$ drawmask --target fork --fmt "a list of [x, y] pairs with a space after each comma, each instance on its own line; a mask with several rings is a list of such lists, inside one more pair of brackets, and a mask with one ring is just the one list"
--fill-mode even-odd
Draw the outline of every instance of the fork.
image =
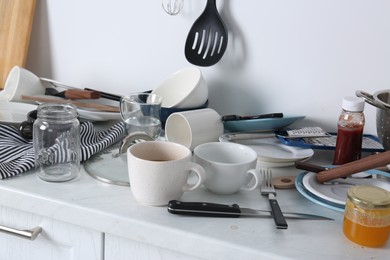
[[270, 204], [272, 212], [272, 215], [274, 219], [276, 226], [277, 229], [287, 229], [288, 225], [284, 216], [276, 199], [276, 192], [272, 182], [272, 173], [270, 169], [260, 169], [261, 174], [262, 172], [263, 180], [260, 189], [262, 195], [268, 195], [268, 197]]

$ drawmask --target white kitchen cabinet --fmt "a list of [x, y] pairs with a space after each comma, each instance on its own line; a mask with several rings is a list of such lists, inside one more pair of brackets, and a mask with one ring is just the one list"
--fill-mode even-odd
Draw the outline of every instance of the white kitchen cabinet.
[[121, 259], [126, 260], [192, 260], [201, 259], [191, 256], [182, 254], [177, 252], [138, 242], [130, 240], [107, 234], [106, 233], [105, 240], [105, 260], [117, 260]]
[[30, 240], [7, 233], [0, 232], [0, 259], [3, 260], [63, 260], [87, 260], [98, 260], [103, 259], [103, 233], [95, 231], [78, 226], [44, 217], [5, 207], [0, 207], [0, 225], [6, 227], [19, 230], [25, 230], [37, 227], [41, 227], [42, 231], [34, 240]]

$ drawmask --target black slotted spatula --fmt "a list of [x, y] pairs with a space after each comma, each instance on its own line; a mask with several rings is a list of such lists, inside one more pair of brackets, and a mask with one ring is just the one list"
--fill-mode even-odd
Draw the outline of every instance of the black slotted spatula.
[[191, 63], [198, 66], [211, 66], [217, 63], [222, 57], [226, 49], [228, 41], [228, 32], [220, 16], [216, 7], [216, 0], [208, 0], [205, 8], [203, 12], [192, 26], [187, 37], [185, 48], [185, 55], [187, 60]]

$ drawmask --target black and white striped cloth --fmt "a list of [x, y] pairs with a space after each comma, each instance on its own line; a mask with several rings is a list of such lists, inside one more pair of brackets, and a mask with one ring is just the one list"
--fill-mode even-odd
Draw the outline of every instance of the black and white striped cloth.
[[[16, 128], [12, 126], [0, 124], [0, 179], [4, 179], [18, 175], [35, 167], [34, 156], [33, 141], [25, 139], [20, 136]], [[117, 142], [125, 133], [125, 126], [123, 122], [120, 122], [112, 126], [108, 129], [104, 131], [98, 132], [91, 122], [84, 122], [80, 124], [81, 152], [81, 161], [84, 161], [88, 159], [93, 155], [103, 150]]]

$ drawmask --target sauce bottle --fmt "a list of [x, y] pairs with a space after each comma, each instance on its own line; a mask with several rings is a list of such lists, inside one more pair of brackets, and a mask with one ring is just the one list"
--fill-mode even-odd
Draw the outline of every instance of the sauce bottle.
[[379, 247], [385, 245], [389, 238], [390, 232], [390, 192], [381, 188], [373, 186], [364, 185], [360, 186], [355, 186], [349, 189], [347, 195], [347, 200], [344, 213], [343, 232], [346, 237], [352, 241], [360, 245], [370, 247]]
[[344, 164], [352, 161], [360, 159], [362, 146], [363, 130], [365, 122], [365, 118], [363, 112], [365, 103], [363, 99], [356, 97], [344, 97], [342, 104], [342, 111], [339, 117], [338, 124], [338, 129], [335, 152], [334, 154], [333, 165], [339, 165]]

